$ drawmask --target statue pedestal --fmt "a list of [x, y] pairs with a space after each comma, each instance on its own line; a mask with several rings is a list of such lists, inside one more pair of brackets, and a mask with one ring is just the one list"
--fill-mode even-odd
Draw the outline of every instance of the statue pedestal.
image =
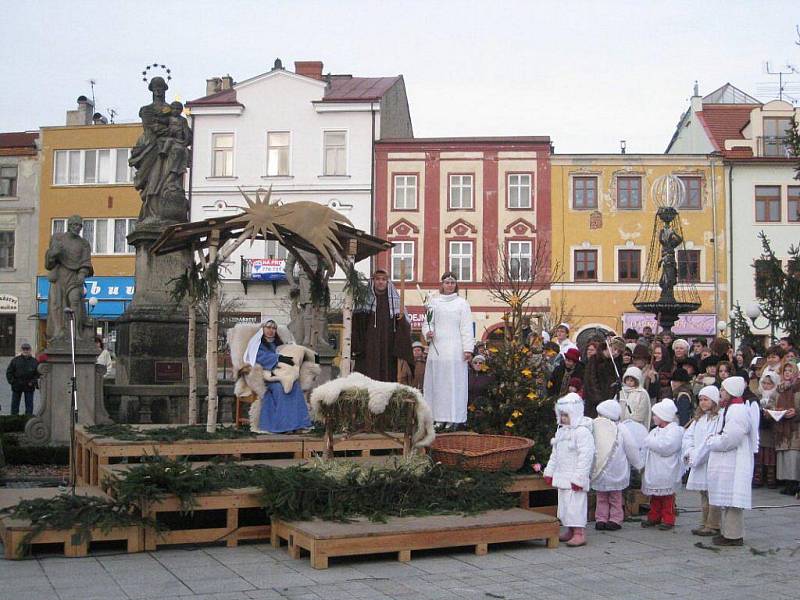
[[[164, 255], [151, 254], [150, 249], [168, 223], [139, 223], [128, 237], [128, 242], [136, 247], [136, 286], [133, 300], [117, 323], [117, 360], [116, 383], [124, 385], [146, 385], [163, 383], [178, 384], [188, 384], [188, 360], [187, 356], [188, 320], [186, 306], [176, 306], [170, 296], [171, 280], [180, 277], [192, 260], [191, 250], [187, 250]], [[198, 319], [196, 346], [198, 385], [205, 382], [206, 362], [205, 320]]]
[[[40, 381], [41, 405], [36, 415], [26, 423], [25, 434], [28, 442], [36, 444], [70, 445], [71, 412], [72, 408], [71, 387], [72, 368], [69, 341], [59, 340], [50, 344], [45, 351], [49, 359], [38, 367], [42, 375]], [[103, 405], [103, 376], [106, 370], [104, 366], [96, 364], [98, 352], [93, 342], [77, 341], [75, 350], [76, 370], [76, 381], [78, 404], [78, 423], [85, 425], [103, 424], [112, 422]]]

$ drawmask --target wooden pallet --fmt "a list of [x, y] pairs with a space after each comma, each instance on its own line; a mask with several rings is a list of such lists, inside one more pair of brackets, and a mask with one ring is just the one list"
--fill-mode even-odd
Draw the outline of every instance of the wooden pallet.
[[401, 562], [410, 562], [412, 550], [474, 546], [476, 555], [487, 555], [489, 544], [544, 539], [549, 549], [558, 547], [559, 523], [554, 517], [522, 509], [490, 511], [473, 516], [439, 515], [424, 517], [390, 518], [384, 523], [374, 523], [364, 518], [345, 523], [318, 520], [286, 522], [278, 519], [272, 521], [271, 544], [279, 548], [282, 539], [287, 541], [289, 555], [297, 560], [303, 550], [310, 552], [311, 566], [316, 569], [326, 569], [329, 557], [395, 553]]
[[[404, 435], [399, 433], [389, 433], [385, 434], [373, 433], [363, 433], [348, 437], [337, 435], [333, 437], [334, 456], [346, 453], [358, 452], [360, 457], [369, 457], [374, 450], [399, 454], [403, 453]], [[303, 443], [303, 457], [308, 458], [323, 455], [325, 450], [325, 439], [306, 437]]]
[[[105, 465], [117, 463], [124, 459], [137, 460], [146, 455], [159, 455], [163, 457], [174, 458], [191, 456], [196, 457], [207, 457], [216, 456], [240, 459], [246, 455], [274, 455], [289, 454], [296, 458], [302, 458], [305, 436], [293, 435], [277, 435], [266, 434], [251, 438], [224, 440], [184, 440], [166, 443], [151, 441], [128, 441], [96, 436], [87, 433], [81, 425], [76, 430], [76, 471], [79, 483], [97, 486], [100, 482], [99, 469]], [[163, 426], [138, 426], [143, 429]]]
[[[144, 545], [144, 533], [141, 527], [132, 526], [123, 528], [115, 528], [105, 533], [99, 530], [91, 530], [90, 540], [80, 541], [76, 530], [55, 530], [49, 529], [41, 532], [32, 539], [31, 550], [35, 552], [38, 547], [44, 544], [62, 544], [64, 557], [80, 557], [87, 556], [91, 542], [120, 541], [126, 543], [127, 553], [142, 552]], [[0, 521], [0, 537], [3, 543], [5, 560], [17, 560], [25, 557], [20, 551], [23, 539], [32, 529], [31, 521], [2, 517]], [[22, 499], [53, 498], [62, 492], [57, 488], [9, 488], [0, 490], [0, 508], [16, 505]], [[79, 495], [94, 496], [105, 496], [100, 489], [92, 487], [80, 487], [76, 491]]]
[[525, 509], [534, 510], [541, 513], [553, 516], [557, 516], [557, 504], [553, 505], [548, 501], [539, 501], [538, 496], [545, 492], [549, 492], [554, 489], [546, 483], [541, 475], [537, 474], [529, 474], [525, 475], [517, 475], [513, 476], [513, 482], [507, 489], [508, 492], [519, 494], [519, 507]]

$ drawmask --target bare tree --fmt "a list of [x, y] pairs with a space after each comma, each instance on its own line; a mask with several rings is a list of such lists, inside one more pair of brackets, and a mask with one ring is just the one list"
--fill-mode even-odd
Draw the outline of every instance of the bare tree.
[[506, 340], [518, 338], [522, 329], [524, 317], [531, 317], [536, 312], [532, 309], [534, 298], [542, 292], [549, 289], [552, 283], [561, 277], [560, 265], [556, 264], [551, 265], [549, 248], [545, 242], [534, 240], [532, 244], [531, 254], [527, 256], [512, 254], [508, 245], [500, 245], [496, 255], [489, 255], [484, 258], [483, 274], [484, 282], [491, 297], [502, 304], [508, 306], [509, 310], [504, 316]]
[[551, 302], [550, 312], [546, 313], [541, 316], [540, 323], [542, 330], [554, 335], [554, 331], [557, 326], [562, 323], [569, 323], [572, 329], [580, 325], [580, 320], [575, 321], [574, 316], [574, 305], [568, 305], [566, 294], [559, 294], [559, 301], [556, 305]]

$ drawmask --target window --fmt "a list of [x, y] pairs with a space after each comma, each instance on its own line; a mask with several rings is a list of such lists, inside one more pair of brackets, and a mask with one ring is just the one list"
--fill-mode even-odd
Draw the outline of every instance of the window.
[[473, 209], [473, 175], [449, 175], [449, 209]]
[[787, 191], [787, 218], [789, 222], [800, 222], [800, 186], [788, 186]]
[[394, 175], [394, 209], [401, 210], [415, 210], [417, 207], [417, 175]]
[[678, 282], [700, 282], [700, 250], [678, 250], [676, 256], [678, 271]]
[[267, 137], [267, 176], [288, 176], [290, 173], [290, 136], [289, 132], [268, 132]]
[[403, 273], [405, 280], [409, 281], [413, 279], [414, 260], [414, 241], [396, 241], [392, 249], [392, 257], [391, 276], [392, 280], [400, 281], [401, 275], [402, 264], [405, 269]]
[[0, 231], [0, 268], [14, 268], [14, 263], [15, 231]]
[[781, 190], [780, 186], [755, 186], [756, 221], [761, 222], [780, 222], [781, 218]]
[[532, 248], [532, 242], [528, 241], [509, 241], [508, 252], [510, 264], [510, 273], [513, 280], [518, 281], [528, 281], [531, 276]]
[[531, 181], [533, 177], [529, 174], [508, 174], [508, 208], [531, 208], [532, 186]]
[[458, 281], [465, 282], [472, 281], [472, 271], [473, 241], [451, 241], [449, 244], [449, 256], [450, 270], [456, 274]]
[[216, 133], [212, 135], [212, 154], [213, 158], [212, 173], [213, 177], [233, 177], [233, 159], [234, 137], [233, 133]]
[[[135, 228], [136, 218], [126, 218], [106, 219], [100, 218], [98, 219], [84, 219], [81, 236], [90, 243], [93, 254], [101, 255], [118, 254], [135, 254], [135, 247], [127, 243], [127, 237]], [[52, 219], [52, 234], [63, 233], [66, 229], [66, 219]]]
[[0, 169], [0, 197], [12, 197], [16, 196], [17, 190], [17, 166], [2, 166]]
[[788, 141], [788, 133], [791, 129], [791, 117], [772, 117], [763, 119], [764, 138], [763, 149], [765, 156], [782, 157], [786, 157], [790, 156], [790, 147]]
[[122, 184], [131, 183], [133, 179], [133, 169], [127, 165], [130, 154], [130, 148], [113, 148], [109, 149], [61, 150], [55, 151], [54, 168], [54, 185], [83, 185], [106, 184]]
[[598, 207], [597, 196], [597, 177], [590, 176], [573, 177], [573, 209], [595, 209]]
[[679, 177], [680, 181], [684, 183], [684, 196], [677, 208], [682, 209], [702, 209], [701, 182], [701, 177]]
[[618, 282], [639, 282], [641, 279], [641, 250], [618, 250]]
[[266, 242], [265, 253], [265, 258], [273, 258], [285, 260], [288, 256], [288, 252], [286, 248], [274, 240], [269, 240]]
[[597, 268], [598, 250], [574, 250], [574, 281], [597, 281]]
[[324, 175], [329, 176], [346, 175], [346, 150], [347, 136], [345, 131], [324, 131]]
[[641, 177], [630, 177], [626, 176], [617, 178], [617, 209], [642, 209], [641, 181]]

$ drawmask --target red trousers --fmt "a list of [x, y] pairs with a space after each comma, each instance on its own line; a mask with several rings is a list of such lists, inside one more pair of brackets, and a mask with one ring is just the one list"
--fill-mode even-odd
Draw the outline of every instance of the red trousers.
[[650, 496], [650, 509], [647, 516], [649, 522], [662, 523], [669, 525], [674, 525], [676, 520], [674, 500], [675, 500], [675, 494], [667, 496]]

